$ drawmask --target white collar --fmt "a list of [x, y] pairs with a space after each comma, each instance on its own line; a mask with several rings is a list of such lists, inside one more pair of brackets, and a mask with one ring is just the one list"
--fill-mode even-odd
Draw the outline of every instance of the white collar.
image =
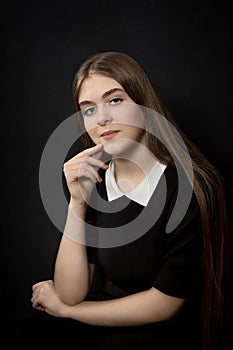
[[116, 183], [114, 175], [114, 161], [111, 161], [107, 170], [106, 171], [106, 177], [105, 175], [106, 183], [106, 189], [107, 193], [108, 201], [112, 201], [125, 195], [125, 196], [141, 205], [146, 206], [148, 203], [166, 167], [166, 165], [162, 164], [158, 161], [156, 163], [150, 171], [147, 176], [132, 192], [125, 194], [120, 190]]

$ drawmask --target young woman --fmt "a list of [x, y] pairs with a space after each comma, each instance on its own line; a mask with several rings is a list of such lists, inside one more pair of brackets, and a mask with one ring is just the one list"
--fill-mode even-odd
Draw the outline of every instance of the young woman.
[[226, 206], [221, 178], [217, 171], [184, 134], [177, 125], [162, 103], [141, 66], [126, 54], [115, 52], [106, 52], [92, 55], [81, 65], [74, 79], [74, 100], [77, 106], [79, 126], [85, 131], [82, 137], [86, 148], [64, 164], [64, 173], [70, 197], [67, 219], [56, 260], [53, 280], [39, 282], [33, 286], [32, 304], [35, 309], [42, 311], [40, 321], [30, 323], [33, 333], [48, 337], [59, 344], [62, 340], [68, 343], [81, 341], [95, 349], [169, 349], [172, 345], [184, 349], [203, 350], [228, 349], [229, 303], [229, 232]]

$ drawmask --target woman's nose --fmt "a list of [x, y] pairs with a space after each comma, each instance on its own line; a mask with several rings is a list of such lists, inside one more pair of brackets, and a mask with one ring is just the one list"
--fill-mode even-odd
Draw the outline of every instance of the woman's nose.
[[105, 125], [112, 121], [112, 118], [111, 113], [107, 105], [103, 104], [105, 105], [99, 105], [98, 108], [98, 116], [97, 123], [102, 126], [103, 125]]

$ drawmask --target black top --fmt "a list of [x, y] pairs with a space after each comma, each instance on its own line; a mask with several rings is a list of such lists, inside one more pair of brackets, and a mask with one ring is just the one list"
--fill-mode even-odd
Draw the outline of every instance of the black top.
[[[167, 166], [146, 208], [124, 196], [108, 203], [104, 176], [106, 171], [101, 171], [103, 182], [96, 185], [97, 191], [93, 191], [92, 199], [87, 211], [86, 221], [97, 228], [92, 230], [89, 225], [86, 231], [87, 239], [87, 249], [89, 262], [96, 265], [94, 279], [91, 294], [95, 299], [104, 300], [125, 296], [154, 287], [167, 295], [188, 299], [186, 304], [179, 316], [186, 319], [198, 319], [201, 304], [200, 300], [202, 284], [201, 266], [202, 250], [202, 232], [200, 211], [194, 192], [184, 216], [181, 202], [180, 213], [183, 217], [181, 221], [169, 234], [165, 231], [177, 198], [178, 188], [178, 178], [176, 168], [172, 166]], [[124, 240], [125, 234], [129, 236], [128, 243], [123, 245], [117, 244], [103, 247], [104, 240], [100, 240], [101, 228], [109, 228], [109, 235], [118, 235]], [[99, 205], [98, 196], [107, 202], [108, 212]], [[143, 232], [139, 235], [137, 228]], [[110, 228], [116, 228], [113, 233]], [[98, 209], [93, 208], [93, 203]], [[113, 236], [111, 242], [115, 242]], [[146, 232], [143, 231], [146, 226]]]

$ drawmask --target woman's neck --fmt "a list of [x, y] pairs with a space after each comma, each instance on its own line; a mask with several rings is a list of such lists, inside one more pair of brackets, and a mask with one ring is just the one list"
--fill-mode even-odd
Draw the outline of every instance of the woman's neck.
[[140, 184], [145, 178], [156, 162], [155, 157], [152, 161], [141, 164], [133, 162], [132, 160], [118, 158], [113, 160], [114, 162], [114, 172], [115, 180], [118, 186], [123, 193], [128, 193], [130, 192]]

